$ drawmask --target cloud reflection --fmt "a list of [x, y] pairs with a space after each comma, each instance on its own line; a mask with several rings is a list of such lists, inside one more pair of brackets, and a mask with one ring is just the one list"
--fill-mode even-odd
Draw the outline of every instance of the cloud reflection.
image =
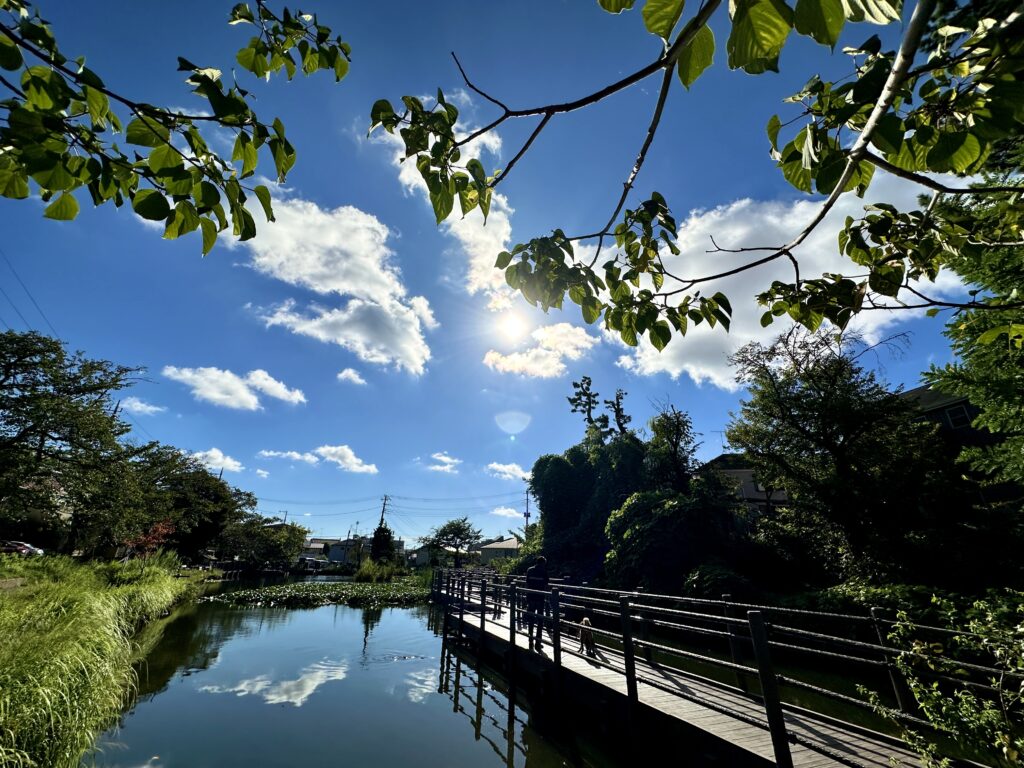
[[341, 681], [348, 675], [348, 662], [325, 659], [301, 669], [298, 679], [274, 681], [267, 675], [261, 675], [243, 680], [233, 686], [220, 686], [212, 685], [200, 687], [201, 691], [213, 693], [233, 693], [238, 696], [259, 695], [269, 704], [291, 704], [297, 707], [302, 706], [321, 685], [331, 681]]

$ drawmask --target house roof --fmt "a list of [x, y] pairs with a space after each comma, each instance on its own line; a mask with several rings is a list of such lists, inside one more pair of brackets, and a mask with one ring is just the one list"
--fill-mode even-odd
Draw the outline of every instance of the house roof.
[[723, 453], [707, 462], [705, 466], [720, 470], [730, 470], [751, 469], [751, 463], [743, 453]]
[[902, 397], [912, 399], [920, 412], [925, 413], [954, 404], [967, 401], [965, 397], [958, 395], [951, 395], [934, 389], [929, 385], [924, 385], [901, 393]]
[[491, 550], [498, 549], [504, 550], [505, 549], [513, 549], [518, 550], [520, 545], [518, 541], [515, 537], [495, 542], [482, 546], [481, 550], [487, 549]]

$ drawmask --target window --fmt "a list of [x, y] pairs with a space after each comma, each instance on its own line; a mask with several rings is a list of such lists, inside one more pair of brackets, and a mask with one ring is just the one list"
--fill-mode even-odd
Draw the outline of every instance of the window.
[[970, 426], [971, 420], [966, 408], [962, 405], [957, 405], [946, 409], [945, 414], [952, 429], [960, 429]]

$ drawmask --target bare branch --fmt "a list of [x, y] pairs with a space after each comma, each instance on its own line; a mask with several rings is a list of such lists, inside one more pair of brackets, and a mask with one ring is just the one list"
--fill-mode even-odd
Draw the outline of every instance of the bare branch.
[[473, 91], [500, 108], [506, 113], [512, 112], [507, 105], [483, 91], [471, 82], [462, 65], [454, 51], [451, 51], [451, 55], [455, 62], [466, 85]]
[[547, 112], [516, 155], [511, 160], [503, 171], [490, 185], [493, 188], [505, 178], [506, 178], [519, 160], [527, 151], [533, 142], [550, 120], [553, 115]]
[[891, 174], [918, 184], [939, 193], [955, 195], [962, 195], [1022, 192], [1024, 187], [1018, 185], [988, 186], [983, 186], [964, 188], [956, 188], [945, 185], [927, 176], [900, 168], [867, 149], [862, 154], [862, 158]]

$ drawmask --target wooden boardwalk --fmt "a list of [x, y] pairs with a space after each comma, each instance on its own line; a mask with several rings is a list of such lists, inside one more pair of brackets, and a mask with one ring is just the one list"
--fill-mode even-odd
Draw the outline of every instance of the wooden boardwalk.
[[[776, 765], [771, 737], [765, 718], [765, 709], [760, 699], [709, 679], [674, 668], [649, 663], [639, 657], [635, 658], [638, 707], [649, 708], [743, 751], [748, 764]], [[793, 765], [802, 768], [819, 768], [847, 766], [870, 768], [890, 768], [895, 761], [908, 766], [922, 765], [916, 755], [897, 739], [788, 705], [783, 708]], [[567, 635], [562, 638], [560, 674], [584, 679], [604, 688], [609, 696], [628, 700], [626, 662], [622, 653], [600, 646], [596, 660], [577, 654], [578, 640]], [[480, 639], [479, 604], [467, 604], [461, 628], [456, 605], [449, 623], [449, 634], [462, 634], [469, 649], [486, 646], [506, 654], [511, 649], [508, 607], [497, 615], [489, 605], [484, 623], [485, 637]], [[546, 634], [544, 649], [539, 653], [529, 648], [524, 631], [515, 632], [517, 665], [554, 669], [553, 650], [550, 636]]]

